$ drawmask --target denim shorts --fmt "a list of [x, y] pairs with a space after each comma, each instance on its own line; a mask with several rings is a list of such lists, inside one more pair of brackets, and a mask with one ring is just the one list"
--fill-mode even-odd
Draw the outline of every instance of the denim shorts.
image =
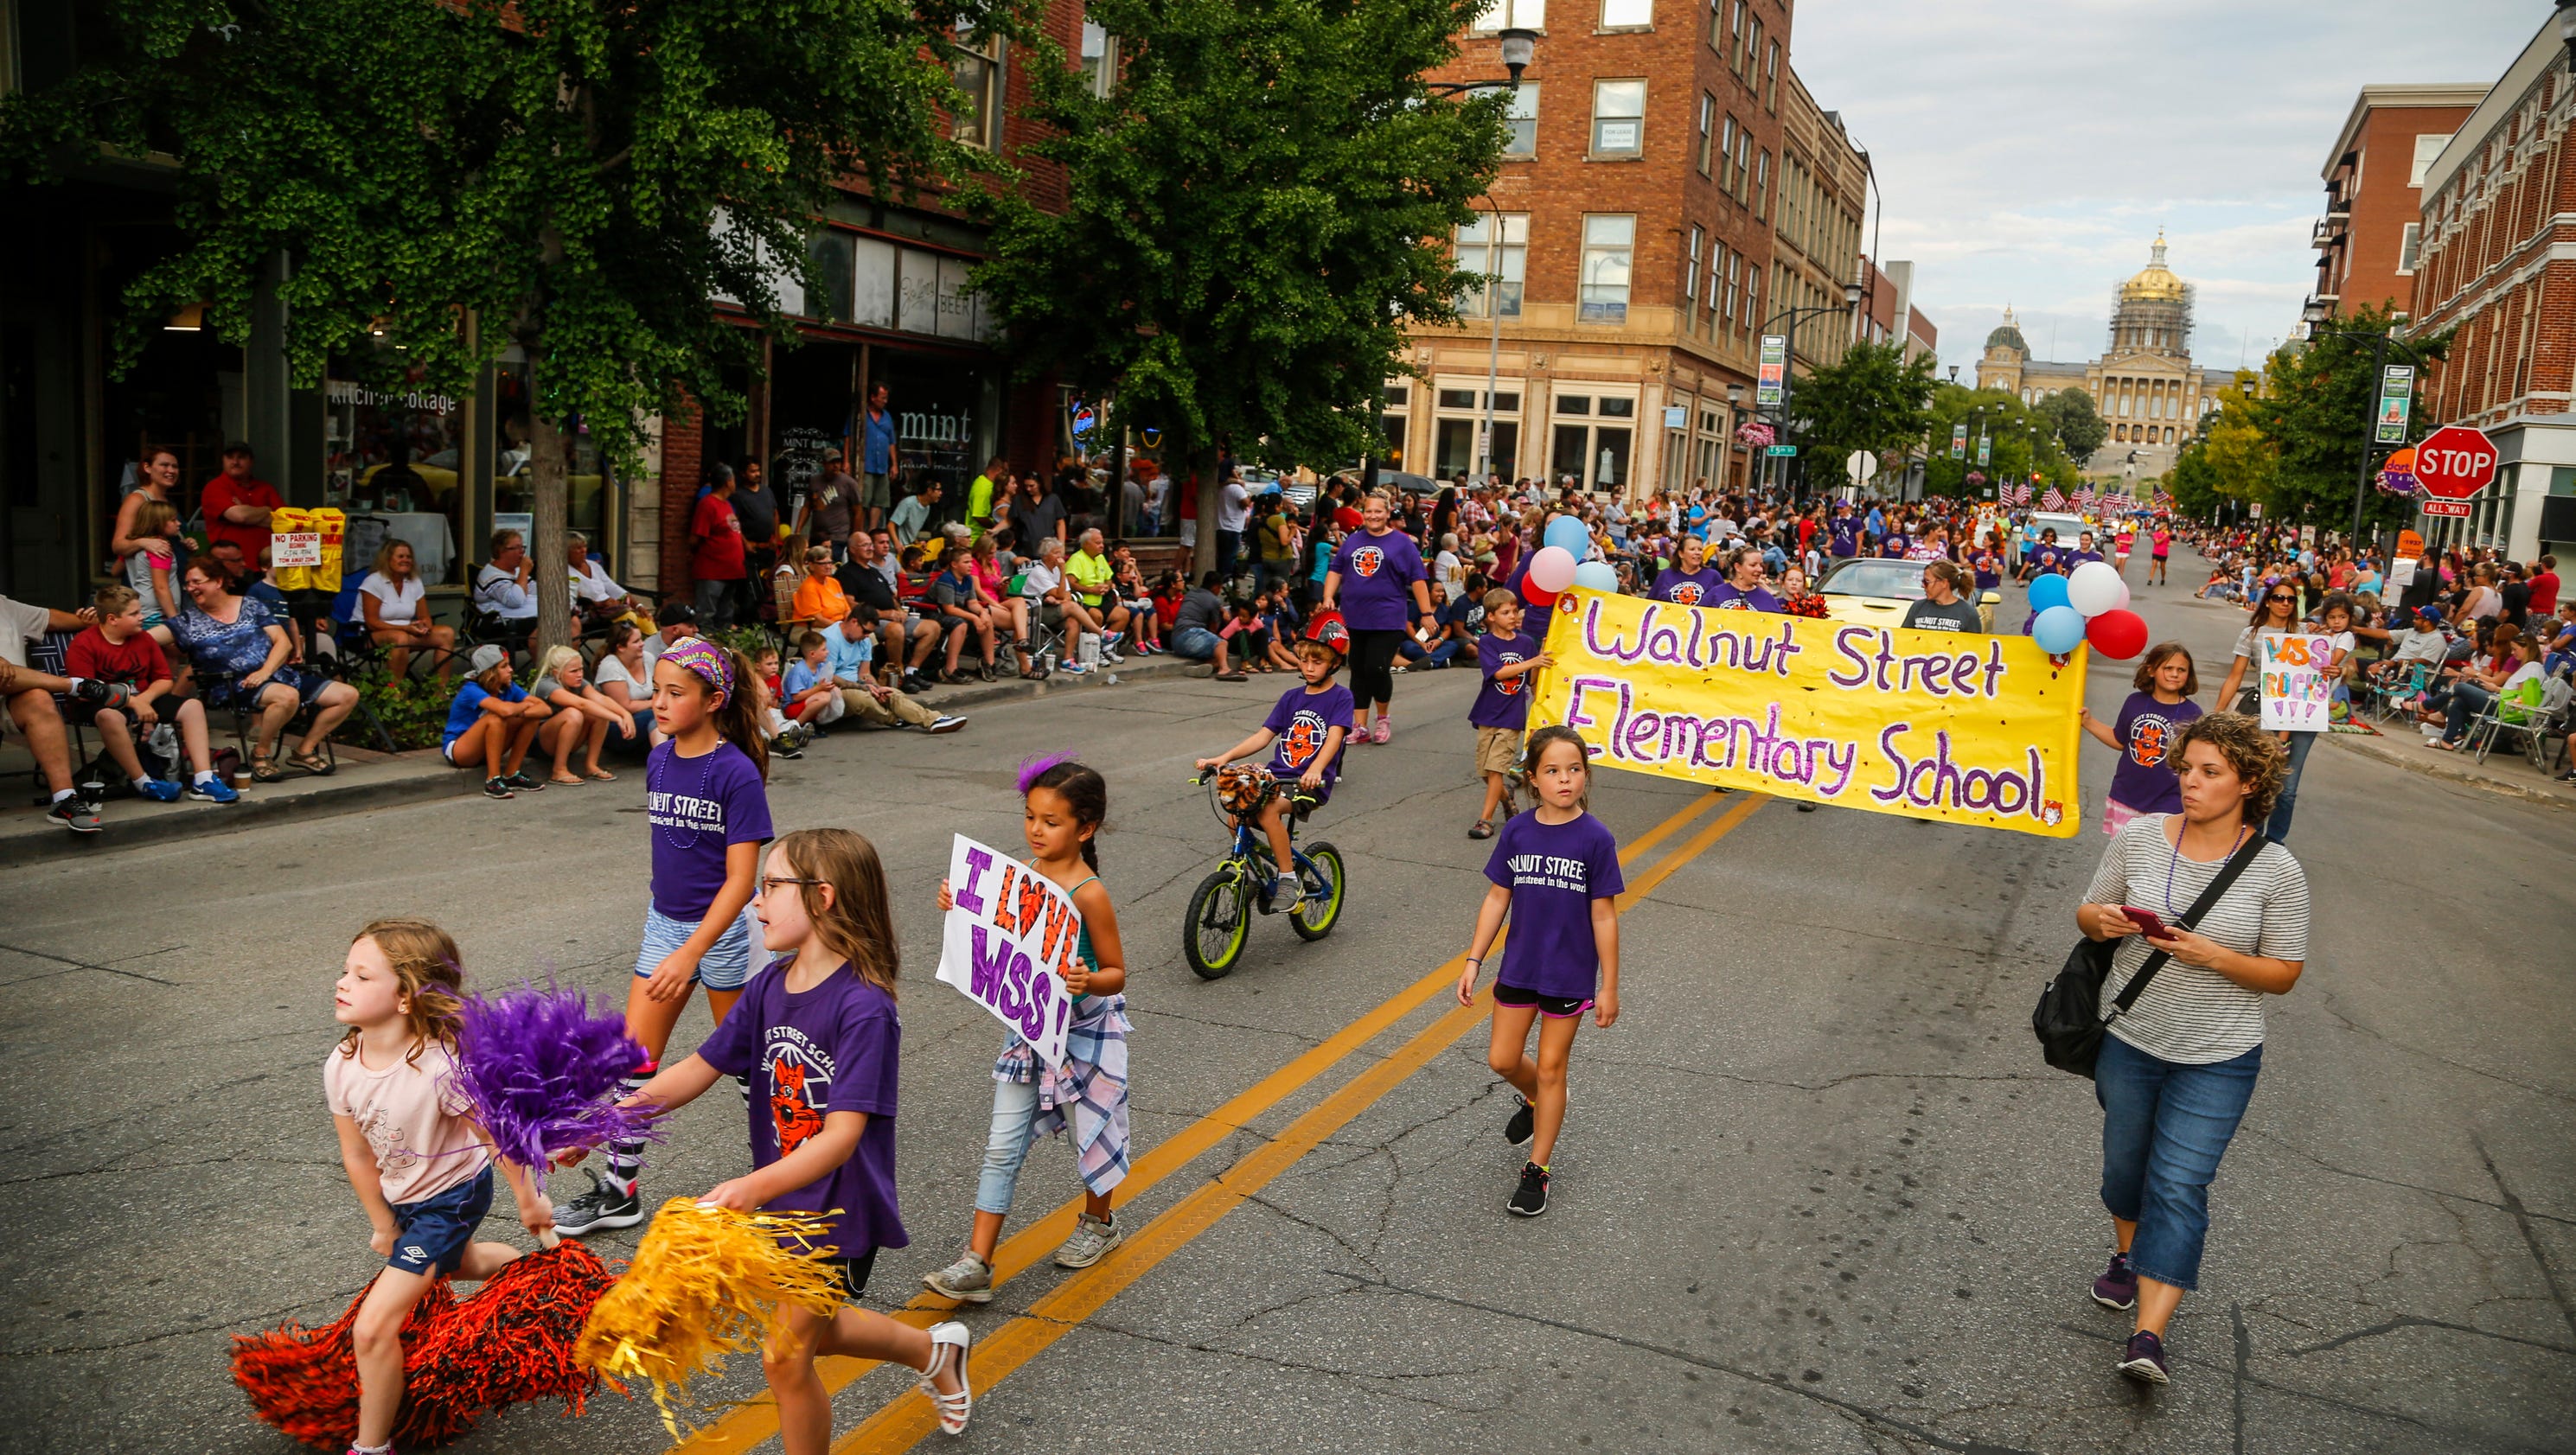
[[[691, 981], [713, 991], [736, 991], [746, 984], [752, 968], [754, 925], [748, 906], [701, 958]], [[648, 904], [644, 933], [635, 968], [636, 977], [648, 979], [664, 959], [681, 947], [698, 928], [697, 921], [684, 921], [665, 915]]]
[[1209, 660], [1213, 658], [1219, 644], [1219, 637], [1201, 626], [1178, 627], [1171, 636], [1170, 649], [1175, 655], [1192, 660]]
[[431, 1277], [456, 1271], [464, 1252], [494, 1200], [494, 1170], [488, 1164], [476, 1176], [429, 1198], [391, 1206], [399, 1229], [386, 1265], [397, 1270]]

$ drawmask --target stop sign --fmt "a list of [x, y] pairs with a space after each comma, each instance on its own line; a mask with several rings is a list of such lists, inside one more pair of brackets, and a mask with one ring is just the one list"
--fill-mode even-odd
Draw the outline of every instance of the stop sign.
[[2416, 447], [2413, 474], [2431, 496], [2450, 499], [2466, 499], [2477, 493], [2493, 480], [2498, 460], [2497, 450], [2482, 431], [2456, 425], [2437, 430]]

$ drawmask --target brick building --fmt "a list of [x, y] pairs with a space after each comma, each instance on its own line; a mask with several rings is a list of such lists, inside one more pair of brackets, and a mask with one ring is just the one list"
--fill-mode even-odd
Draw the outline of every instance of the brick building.
[[2382, 84], [2362, 87], [2321, 172], [2326, 194], [2326, 215], [2314, 224], [2311, 241], [2319, 253], [2316, 297], [2341, 315], [2383, 306], [2402, 314], [2411, 312], [2424, 176], [2434, 159], [2485, 94], [2484, 86], [2439, 84]]
[[2417, 407], [2423, 425], [2457, 421], [2486, 430], [2501, 458], [2496, 481], [2474, 502], [2475, 513], [2465, 521], [2426, 520], [2426, 536], [2502, 546], [2514, 560], [2576, 545], [2576, 310], [2576, 159], [2569, 146], [2576, 91], [2568, 47], [2553, 24], [2544, 24], [2424, 171], [2413, 332], [2454, 331], [2448, 358], [2427, 371]]
[[[1411, 361], [1428, 376], [1389, 381], [1384, 422], [1390, 450], [1405, 468], [1443, 475], [1486, 468], [1480, 442], [1488, 403], [1494, 418], [1489, 470], [1504, 477], [1571, 477], [1588, 488], [1636, 495], [1701, 479], [1742, 484], [1750, 457], [1730, 436], [1751, 404], [1760, 332], [1776, 311], [1856, 276], [1867, 163], [1798, 83], [1789, 66], [1790, 8], [1780, 0], [1494, 0], [1440, 80], [1478, 83], [1503, 76], [1496, 32], [1511, 25], [1539, 32], [1535, 58], [1513, 100], [1515, 131], [1481, 219], [1456, 235], [1461, 266], [1497, 281], [1466, 296], [1459, 327], [1418, 330]], [[1801, 363], [1838, 357], [1854, 328], [1845, 316], [1809, 319], [1800, 336]]]

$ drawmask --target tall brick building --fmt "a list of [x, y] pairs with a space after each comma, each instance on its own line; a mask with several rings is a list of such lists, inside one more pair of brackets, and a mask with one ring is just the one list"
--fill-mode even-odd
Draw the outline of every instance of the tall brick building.
[[2411, 313], [2419, 242], [2422, 182], [2431, 164], [2487, 91], [2482, 85], [2382, 84], [2363, 86], [2321, 172], [2326, 194], [2326, 215], [2314, 224], [2311, 243], [2319, 252], [2316, 296], [2341, 315], [2384, 306], [2400, 314]]
[[2421, 523], [2427, 537], [2499, 545], [2515, 560], [2576, 545], [2576, 320], [2576, 155], [2570, 155], [2570, 121], [2576, 114], [2576, 75], [2571, 75], [2569, 51], [2553, 24], [2544, 24], [2429, 164], [2424, 174], [2413, 332], [2456, 330], [2447, 359], [2429, 369], [2416, 406], [2424, 423], [2460, 422], [2484, 429], [2502, 458], [2496, 481], [2475, 501], [2475, 514], [2463, 521], [2429, 519]]
[[[1462, 267], [1499, 280], [1467, 295], [1460, 327], [1418, 331], [1411, 358], [1429, 377], [1389, 381], [1384, 422], [1390, 448], [1405, 468], [1443, 475], [1483, 468], [1479, 447], [1493, 363], [1491, 471], [1504, 477], [1571, 477], [1588, 488], [1636, 495], [1672, 485], [1745, 481], [1750, 456], [1730, 436], [1751, 407], [1759, 333], [1780, 308], [1838, 299], [1844, 282], [1857, 278], [1868, 163], [1831, 114], [1820, 111], [1789, 68], [1790, 7], [1777, 0], [1494, 0], [1441, 81], [1501, 80], [1497, 31], [1510, 25], [1539, 31], [1536, 55], [1514, 99], [1515, 132], [1481, 218], [1455, 238]], [[1801, 364], [1837, 358], [1854, 333], [1851, 316], [1808, 318], [1797, 339]]]

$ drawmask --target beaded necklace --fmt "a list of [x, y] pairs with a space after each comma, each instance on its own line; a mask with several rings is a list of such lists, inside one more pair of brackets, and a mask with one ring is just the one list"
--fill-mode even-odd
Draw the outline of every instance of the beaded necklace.
[[[668, 822], [657, 826], [655, 832], [674, 849], [692, 850], [706, 831], [695, 827], [688, 829], [688, 837], [684, 840], [674, 835]], [[716, 748], [703, 756], [701, 776], [694, 798], [701, 802], [705, 801], [707, 790], [711, 786], [713, 765], [726, 744], [720, 739]], [[670, 744], [669, 762], [682, 761], [678, 749], [678, 745], [675, 741]]]

